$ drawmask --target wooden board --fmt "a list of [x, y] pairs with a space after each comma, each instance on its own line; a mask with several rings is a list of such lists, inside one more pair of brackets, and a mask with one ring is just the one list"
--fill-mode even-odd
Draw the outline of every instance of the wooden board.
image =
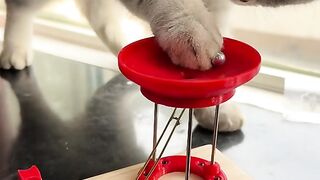
[[[229, 159], [225, 156], [219, 151], [216, 151], [216, 160], [220, 165], [223, 170], [226, 174], [228, 178], [228, 180], [249, 180], [253, 179], [244, 172], [238, 167]], [[137, 173], [139, 170], [143, 165], [144, 164], [140, 164], [136, 165], [125, 168], [104, 174], [100, 175], [87, 179], [88, 180], [135, 180]], [[202, 158], [208, 160], [210, 159], [211, 155], [211, 145], [206, 145], [192, 150], [192, 156]], [[173, 173], [162, 178], [160, 179], [162, 180], [173, 179], [184, 179], [184, 178], [183, 174], [179, 173]], [[196, 177], [194, 177], [190, 179], [199, 179]]]

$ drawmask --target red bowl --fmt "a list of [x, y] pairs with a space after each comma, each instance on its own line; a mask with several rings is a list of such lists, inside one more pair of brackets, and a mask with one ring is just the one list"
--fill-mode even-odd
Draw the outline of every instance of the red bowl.
[[154, 37], [151, 38], [143, 39], [130, 44], [122, 49], [118, 56], [119, 62], [119, 67], [124, 76], [141, 86], [142, 93], [149, 99], [157, 103], [170, 106], [187, 108], [206, 107], [222, 103], [232, 97], [235, 91], [235, 88], [251, 80], [258, 72], [260, 68], [261, 58], [258, 52], [252, 47], [242, 42], [224, 37], [224, 46], [223, 51], [226, 57], [226, 62], [222, 65], [218, 66], [206, 71], [193, 70], [174, 65], [166, 53], [161, 48], [156, 41]]

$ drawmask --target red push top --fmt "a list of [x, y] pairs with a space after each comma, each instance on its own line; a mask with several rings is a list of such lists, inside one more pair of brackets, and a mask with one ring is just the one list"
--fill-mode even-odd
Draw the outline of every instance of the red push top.
[[122, 49], [118, 56], [119, 62], [119, 67], [122, 73], [129, 79], [141, 86], [141, 91], [147, 98], [156, 103], [174, 107], [187, 108], [195, 108], [212, 106], [224, 102], [232, 97], [235, 91], [235, 88], [251, 80], [259, 71], [261, 60], [259, 53], [253, 48], [246, 44], [236, 40], [224, 38], [224, 53], [226, 57], [226, 62], [222, 65], [213, 68], [207, 71], [203, 71], [193, 70], [177, 66], [172, 63], [167, 55], [156, 42], [155, 38], [142, 39], [129, 45]]

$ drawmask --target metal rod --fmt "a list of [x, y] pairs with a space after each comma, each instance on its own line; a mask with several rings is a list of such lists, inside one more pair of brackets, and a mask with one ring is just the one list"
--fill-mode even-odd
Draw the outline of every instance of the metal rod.
[[151, 176], [159, 162], [169, 142], [176, 128], [180, 123], [180, 117], [179, 119], [175, 119], [177, 120], [167, 140], [158, 158], [157, 159], [157, 160], [150, 171], [149, 172], [146, 178], [148, 180], [150, 176]]
[[191, 154], [192, 138], [192, 122], [193, 118], [192, 117], [193, 113], [193, 109], [191, 107], [189, 110], [189, 115], [188, 128], [187, 141], [186, 156], [187, 154], [186, 165], [185, 180], [189, 180], [190, 174], [190, 170]]
[[211, 160], [211, 164], [214, 164], [215, 162], [215, 154], [217, 143], [218, 128], [219, 118], [219, 105], [217, 105], [215, 109], [215, 114], [213, 124], [213, 128], [212, 147]]
[[177, 108], [175, 108], [172, 113], [163, 131], [160, 136], [160, 137], [157, 142], [155, 147], [153, 149], [147, 160], [144, 165], [139, 172], [137, 178], [135, 179], [137, 179], [141, 176], [147, 165], [150, 161], [153, 158], [151, 158], [155, 152], [160, 143], [172, 120], [175, 119], [178, 121], [180, 121], [181, 118], [185, 110], [185, 109], [182, 110], [178, 118], [174, 117], [174, 116], [176, 112]]
[[162, 133], [160, 136], [159, 140], [158, 140], [156, 145], [153, 149], [149, 156], [144, 165], [139, 172], [137, 178], [135, 179], [138, 179], [142, 174], [146, 167], [149, 162], [150, 162], [151, 158], [155, 152], [163, 137], [169, 126], [169, 125], [173, 119], [176, 111], [178, 109], [176, 108], [175, 108], [172, 113]]
[[[157, 130], [158, 126], [157, 128], [158, 124], [158, 104], [155, 103], [154, 106], [154, 120], [153, 135], [153, 149], [155, 149], [157, 141]], [[152, 158], [154, 162], [156, 159], [156, 149], [155, 151]]]

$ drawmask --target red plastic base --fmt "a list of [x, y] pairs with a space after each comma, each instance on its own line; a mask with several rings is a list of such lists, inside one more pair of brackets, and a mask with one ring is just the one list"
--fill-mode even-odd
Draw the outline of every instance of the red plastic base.
[[164, 96], [160, 94], [155, 93], [142, 88], [141, 87], [141, 92], [145, 97], [151, 101], [156, 102], [160, 104], [172, 107], [185, 108], [197, 108], [208, 107], [214, 105], [220, 104], [227, 101], [228, 100], [235, 94], [235, 90], [231, 90], [231, 91], [226, 93], [219, 96], [216, 96], [204, 98], [173, 98], [168, 96]]
[[225, 38], [223, 51], [226, 57], [226, 62], [222, 65], [213, 68], [207, 71], [201, 71], [184, 68], [174, 65], [168, 56], [159, 46], [154, 38], [147, 38], [133, 43], [122, 49], [118, 56], [119, 62], [119, 67], [122, 73], [129, 79], [141, 86], [142, 93], [149, 99], [156, 103], [175, 107], [192, 108], [206, 107], [219, 104], [231, 98], [236, 88], [252, 79], [259, 71], [261, 60], [259, 53], [252, 47], [242, 42], [231, 39]]
[[[199, 158], [195, 157], [191, 157], [191, 162], [190, 167], [191, 173], [196, 175], [200, 177], [205, 180], [217, 180], [215, 179], [223, 180], [227, 180], [227, 178], [223, 171], [221, 170], [220, 165], [216, 163], [212, 165], [209, 161]], [[160, 178], [160, 177], [170, 173], [177, 172], [185, 172], [186, 166], [186, 156], [171, 156], [167, 157], [161, 158], [155, 170], [151, 175], [149, 179], [150, 180], [156, 180]], [[138, 179], [140, 180], [144, 180], [146, 179], [146, 175], [150, 170], [152, 166], [155, 162], [151, 160], [148, 164], [146, 169]]]

